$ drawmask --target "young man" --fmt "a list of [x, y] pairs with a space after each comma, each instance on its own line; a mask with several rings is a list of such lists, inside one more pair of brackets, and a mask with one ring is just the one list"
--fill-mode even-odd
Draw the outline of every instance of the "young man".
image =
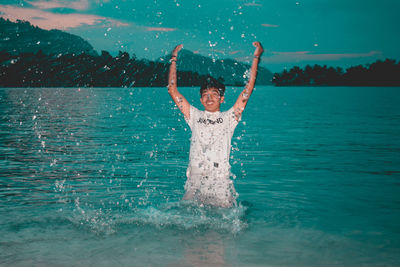
[[178, 53], [183, 47], [181, 44], [175, 47], [171, 54], [168, 91], [173, 100], [183, 114], [185, 119], [192, 131], [191, 143], [190, 148], [189, 165], [187, 171], [187, 180], [185, 186], [185, 194], [183, 199], [195, 201], [201, 204], [223, 207], [231, 207], [236, 204], [236, 193], [230, 175], [230, 169], [229, 158], [231, 147], [231, 138], [244, 110], [255, 85], [258, 65], [263, 49], [259, 42], [252, 43], [256, 48], [254, 54], [249, 81], [239, 96], [236, 102], [232, 108], [225, 112], [220, 112], [220, 106], [224, 101], [224, 96], [225, 86], [213, 79], [208, 79], [201, 87], [200, 92], [201, 96], [200, 100], [206, 111], [201, 111], [190, 105], [177, 88], [176, 62]]

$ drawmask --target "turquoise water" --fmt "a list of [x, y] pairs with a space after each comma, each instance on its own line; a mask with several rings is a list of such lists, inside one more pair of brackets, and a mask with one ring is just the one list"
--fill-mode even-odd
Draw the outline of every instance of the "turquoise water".
[[[190, 130], [170, 99], [165, 88], [104, 88], [0, 89], [0, 265], [81, 266], [93, 265], [108, 266], [199, 266], [203, 265], [234, 266], [353, 266], [400, 266], [400, 88], [314, 87], [283, 88], [259, 86], [254, 93], [233, 138], [232, 167], [239, 205], [231, 209], [200, 207], [181, 202], [189, 149]], [[182, 93], [197, 107], [201, 107], [197, 88], [181, 88]], [[227, 110], [234, 102], [241, 89], [229, 87], [222, 110]]]

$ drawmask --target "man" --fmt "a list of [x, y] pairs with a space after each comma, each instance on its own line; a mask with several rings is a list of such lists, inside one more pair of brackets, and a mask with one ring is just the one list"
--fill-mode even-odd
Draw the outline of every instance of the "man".
[[214, 79], [207, 79], [200, 88], [201, 102], [204, 107], [205, 111], [201, 111], [190, 105], [177, 88], [176, 62], [178, 53], [183, 46], [178, 44], [172, 52], [170, 61], [169, 80], [168, 91], [173, 100], [183, 114], [185, 119], [192, 131], [191, 143], [190, 148], [189, 165], [187, 171], [187, 180], [185, 186], [185, 191], [184, 200], [191, 200], [203, 204], [221, 207], [231, 207], [236, 205], [236, 193], [230, 175], [230, 169], [229, 158], [231, 147], [231, 138], [245, 108], [254, 88], [257, 74], [257, 70], [260, 58], [263, 52], [263, 48], [259, 42], [254, 42], [255, 49], [250, 76], [248, 82], [232, 108], [225, 112], [220, 112], [220, 106], [224, 101], [225, 86]]

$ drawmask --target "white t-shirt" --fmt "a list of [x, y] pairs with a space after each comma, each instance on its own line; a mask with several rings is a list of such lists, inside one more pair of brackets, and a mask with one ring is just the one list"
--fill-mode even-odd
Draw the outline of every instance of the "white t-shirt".
[[192, 131], [189, 161], [190, 159], [189, 167], [206, 171], [210, 171], [218, 169], [228, 173], [230, 169], [229, 160], [231, 145], [231, 141], [233, 134], [238, 122], [235, 118], [234, 112], [232, 108], [224, 112], [219, 111], [215, 112], [201, 111], [190, 105], [190, 116], [189, 120], [186, 120]]

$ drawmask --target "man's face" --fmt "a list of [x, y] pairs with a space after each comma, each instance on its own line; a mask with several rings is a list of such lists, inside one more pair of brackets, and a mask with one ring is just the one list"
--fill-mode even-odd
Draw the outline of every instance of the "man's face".
[[219, 111], [221, 103], [223, 103], [224, 99], [223, 95], [221, 98], [218, 88], [208, 88], [203, 91], [200, 100], [203, 105], [204, 106], [206, 111], [213, 112]]

